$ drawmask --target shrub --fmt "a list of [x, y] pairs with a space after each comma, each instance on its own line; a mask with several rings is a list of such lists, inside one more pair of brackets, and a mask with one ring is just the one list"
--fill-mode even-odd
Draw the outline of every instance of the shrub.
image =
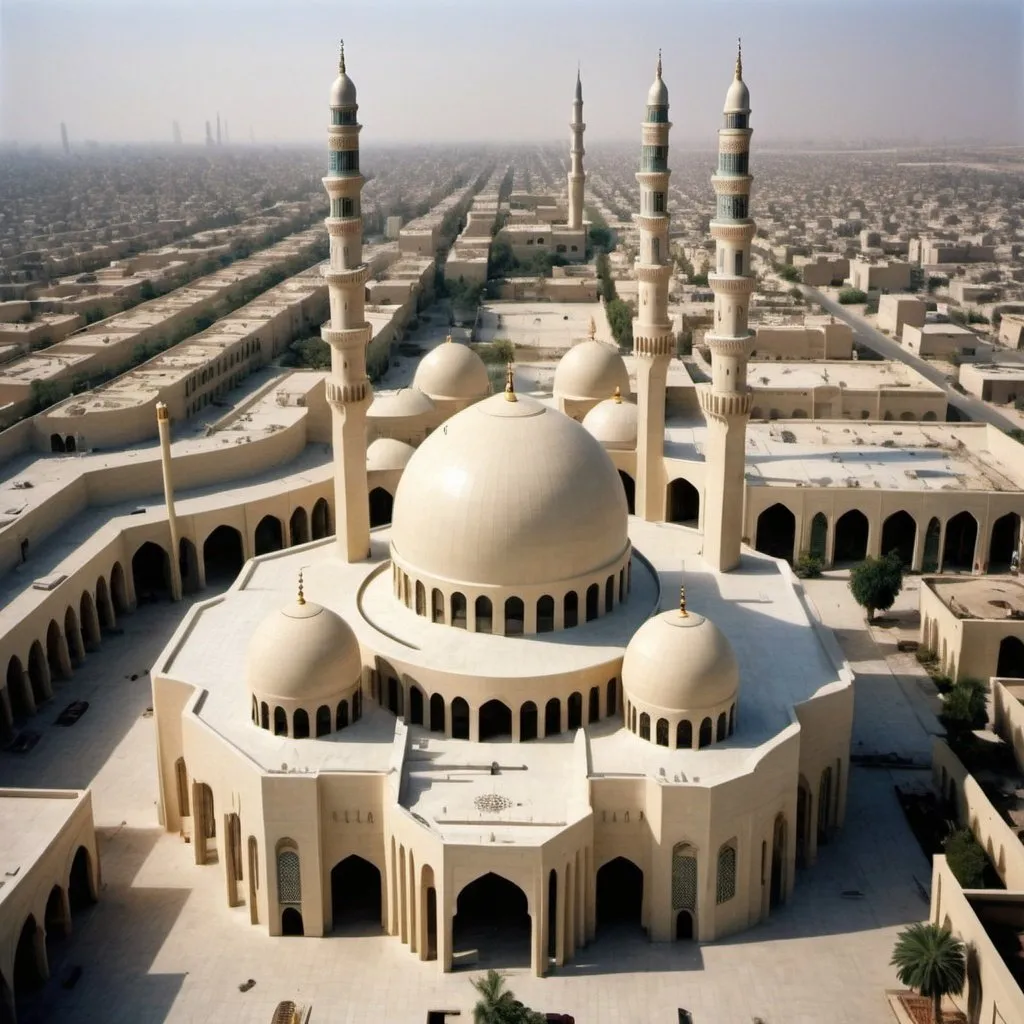
[[953, 684], [943, 698], [943, 708], [940, 718], [949, 731], [967, 731], [984, 727], [987, 722], [987, 688], [984, 683], [975, 679], [966, 678]]
[[800, 273], [798, 268], [788, 264], [781, 267], [778, 272], [780, 277], [784, 280], [793, 283], [800, 281]]
[[868, 298], [867, 293], [861, 290], [850, 287], [841, 289], [838, 295], [838, 302], [841, 304], [858, 304], [865, 303]]
[[823, 569], [823, 560], [817, 556], [807, 553], [803, 553], [798, 559], [794, 565], [794, 572], [797, 577], [803, 579], [820, 577]]
[[988, 859], [984, 850], [977, 842], [969, 828], [958, 828], [950, 833], [942, 845], [950, 869], [962, 887], [968, 889], [976, 889], [984, 887]]

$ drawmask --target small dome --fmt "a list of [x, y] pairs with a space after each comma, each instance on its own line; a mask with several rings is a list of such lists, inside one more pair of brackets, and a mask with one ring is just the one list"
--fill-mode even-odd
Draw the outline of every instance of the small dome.
[[403, 473], [394, 500], [391, 537], [393, 557], [410, 572], [466, 584], [496, 586], [545, 585], [603, 571], [628, 552], [628, 512], [622, 484], [610, 457], [576, 421], [522, 394], [510, 402], [500, 393], [457, 413], [420, 445]]
[[613, 395], [617, 387], [622, 394], [630, 394], [629, 375], [622, 357], [613, 346], [594, 340], [588, 340], [577, 344], [568, 350], [558, 363], [555, 375], [553, 388], [555, 395], [571, 399], [594, 400], [604, 400]]
[[448, 341], [435, 347], [418, 364], [414, 378], [413, 386], [431, 398], [469, 400], [481, 398], [490, 393], [490, 384], [486, 366], [480, 356], [465, 345]]
[[366, 414], [372, 418], [405, 418], [426, 415], [435, 411], [434, 402], [416, 387], [408, 387], [392, 392], [377, 392]]
[[265, 617], [249, 643], [247, 675], [250, 689], [260, 700], [311, 703], [322, 699], [326, 702], [349, 690], [361, 678], [362, 662], [358, 640], [349, 625], [337, 614], [315, 603], [295, 601]]
[[414, 453], [416, 449], [404, 442], [390, 438], [378, 438], [370, 444], [367, 450], [367, 471], [388, 471], [403, 470]]
[[745, 83], [739, 78], [734, 78], [728, 90], [724, 106], [724, 113], [750, 113], [749, 91]]
[[620, 395], [600, 402], [591, 408], [582, 421], [583, 427], [607, 449], [622, 450], [631, 450], [636, 447], [638, 430], [638, 417], [637, 406], [632, 402], [623, 400]]
[[634, 635], [627, 645], [622, 666], [623, 690], [631, 699], [649, 706], [674, 712], [688, 712], [714, 708], [730, 702], [735, 698], [739, 683], [739, 668], [730, 644], [718, 628], [706, 617], [692, 612], [685, 615], [674, 609], [649, 619]]
[[357, 105], [357, 96], [355, 84], [347, 74], [343, 73], [336, 78], [331, 88], [330, 107], [335, 108], [351, 107]]
[[667, 107], [669, 103], [669, 96], [667, 88], [662, 77], [662, 67], [660, 51], [659, 54], [656, 73], [656, 77], [649, 90], [647, 101], [647, 106], [663, 106]]

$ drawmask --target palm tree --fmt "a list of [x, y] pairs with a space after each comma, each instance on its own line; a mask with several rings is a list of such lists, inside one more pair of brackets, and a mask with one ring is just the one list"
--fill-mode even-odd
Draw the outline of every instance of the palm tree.
[[513, 1008], [514, 996], [505, 986], [504, 976], [498, 971], [490, 969], [485, 976], [473, 980], [472, 984], [481, 998], [476, 1004], [473, 1011], [474, 1024], [498, 1024], [509, 1017], [509, 1011]]
[[941, 1024], [941, 999], [947, 995], [959, 994], [964, 988], [966, 976], [966, 962], [965, 947], [949, 930], [930, 923], [915, 923], [899, 933], [890, 963], [897, 968], [897, 975], [901, 983], [932, 999], [932, 1017], [934, 1024]]

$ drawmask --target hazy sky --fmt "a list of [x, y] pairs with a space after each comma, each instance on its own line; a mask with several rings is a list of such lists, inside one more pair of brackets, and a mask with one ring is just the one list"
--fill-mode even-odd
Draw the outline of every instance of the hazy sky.
[[1018, 143], [1024, 140], [1024, 1], [1013, 0], [445, 0], [0, 0], [0, 139], [56, 143], [63, 119], [73, 140], [170, 141], [172, 119], [178, 119], [186, 142], [201, 142], [204, 122], [220, 113], [230, 124], [232, 139], [291, 142], [322, 142], [339, 36], [345, 37], [349, 72], [358, 86], [365, 142], [566, 139], [577, 59], [582, 65], [588, 140], [639, 139], [638, 125], [659, 47], [664, 50], [664, 76], [670, 89], [673, 142], [712, 143], [732, 71], [736, 37], [743, 35], [745, 77], [752, 93], [753, 125], [762, 140], [985, 140]]

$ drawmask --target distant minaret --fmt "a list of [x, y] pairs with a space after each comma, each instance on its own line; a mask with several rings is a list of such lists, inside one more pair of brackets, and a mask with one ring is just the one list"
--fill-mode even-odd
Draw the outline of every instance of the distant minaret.
[[228, 124], [227, 120], [225, 118], [224, 127], [224, 145], [230, 145], [230, 140]]
[[205, 133], [206, 131], [205, 143], [208, 147], [213, 145], [213, 140], [211, 132], [211, 125], [208, 119], [205, 123]]
[[60, 129], [62, 148], [65, 155], [69, 155], [70, 151], [68, 135], [65, 122], [61, 122]]
[[174, 145], [180, 146], [182, 143], [182, 139], [179, 121], [175, 120], [172, 123], [172, 137]]
[[583, 143], [583, 135], [586, 126], [583, 120], [583, 100], [580, 74], [578, 69], [572, 112], [572, 121], [570, 125], [572, 136], [570, 151], [570, 169], [568, 173], [568, 228], [580, 230], [583, 226], [583, 211], [585, 176], [583, 165], [584, 148]]
[[747, 385], [747, 366], [755, 336], [748, 330], [748, 303], [755, 286], [749, 249], [757, 227], [748, 215], [751, 180], [749, 173], [749, 92], [742, 79], [741, 49], [737, 52], [734, 79], [728, 91], [724, 108], [724, 127], [719, 130], [719, 154], [717, 170], [711, 179], [718, 205], [709, 229], [718, 246], [715, 272], [708, 275], [715, 306], [713, 332], [704, 336], [712, 357], [712, 384], [700, 387], [700, 400], [707, 422], [703, 558], [718, 571], [729, 571], [739, 564], [743, 517], [745, 466], [745, 431], [751, 405], [751, 394]]
[[648, 93], [645, 119], [642, 125], [642, 145], [640, 171], [635, 175], [640, 187], [640, 214], [637, 220], [640, 236], [640, 250], [635, 266], [639, 301], [638, 314], [633, 323], [634, 353], [636, 360], [638, 428], [635, 500], [637, 515], [649, 521], [664, 519], [665, 488], [663, 462], [666, 383], [668, 365], [675, 350], [674, 332], [668, 313], [668, 289], [672, 268], [668, 259], [669, 243], [668, 188], [670, 173], [668, 166], [669, 106], [668, 90], [663, 81], [660, 51], [656, 77]]
[[372, 398], [372, 388], [366, 374], [366, 348], [372, 337], [372, 327], [364, 317], [364, 289], [370, 270], [362, 259], [361, 191], [364, 181], [359, 169], [359, 126], [356, 88], [346, 71], [344, 48], [342, 42], [338, 75], [330, 91], [331, 123], [329, 129], [329, 170], [323, 182], [330, 199], [330, 212], [326, 222], [330, 240], [330, 258], [322, 273], [329, 287], [330, 323], [322, 328], [322, 339], [331, 346], [331, 372], [325, 389], [331, 407], [335, 478], [336, 540], [339, 555], [348, 562], [364, 560], [370, 552], [368, 490], [366, 460], [367, 438], [366, 414]]
[[219, 111], [216, 116], [216, 143], [218, 147], [222, 144], [221, 123]]

